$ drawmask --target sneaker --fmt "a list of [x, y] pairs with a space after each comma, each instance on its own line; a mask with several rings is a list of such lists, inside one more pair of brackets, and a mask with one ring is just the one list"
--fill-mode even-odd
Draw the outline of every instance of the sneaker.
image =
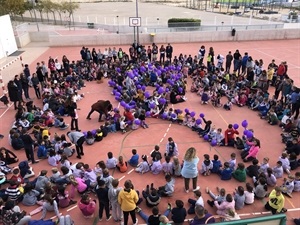
[[113, 217], [111, 215], [105, 220], [108, 221]]
[[102, 221], [102, 218], [99, 218], [99, 221]]
[[200, 190], [200, 187], [198, 185], [194, 190], [193, 188], [193, 192], [198, 191], [196, 190]]
[[168, 205], [167, 209], [171, 211], [172, 209], [171, 203], [168, 203]]
[[79, 154], [83, 156], [85, 154], [82, 152]]
[[185, 189], [185, 192], [188, 193], [190, 193], [188, 192], [190, 191]]
[[69, 205], [72, 205], [77, 203], [77, 201], [70, 200]]
[[207, 186], [206, 188], [206, 192], [208, 195], [209, 191], [209, 188]]
[[82, 159], [81, 158], [80, 154], [79, 156], [77, 156], [78, 159]]
[[136, 222], [132, 225], [138, 225], [138, 219], [136, 217]]
[[141, 208], [137, 206], [135, 210], [138, 214], [142, 209]]

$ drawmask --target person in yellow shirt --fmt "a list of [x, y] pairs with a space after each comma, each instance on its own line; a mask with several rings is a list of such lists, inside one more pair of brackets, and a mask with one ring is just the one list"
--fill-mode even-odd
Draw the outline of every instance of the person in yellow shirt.
[[136, 217], [135, 213], [136, 205], [139, 199], [137, 192], [133, 189], [133, 185], [131, 181], [130, 180], [126, 180], [124, 184], [124, 189], [119, 192], [118, 197], [118, 201], [120, 205], [123, 212], [124, 220], [124, 225], [128, 225], [128, 221], [129, 213], [131, 217], [134, 225], [136, 225], [138, 224], [138, 220]]
[[276, 186], [274, 190], [272, 190], [269, 196], [269, 201], [266, 203], [265, 208], [266, 209], [272, 212], [272, 214], [274, 214], [283, 213], [287, 211], [284, 207], [285, 201], [285, 199], [282, 193], [282, 191], [280, 187], [278, 186]]

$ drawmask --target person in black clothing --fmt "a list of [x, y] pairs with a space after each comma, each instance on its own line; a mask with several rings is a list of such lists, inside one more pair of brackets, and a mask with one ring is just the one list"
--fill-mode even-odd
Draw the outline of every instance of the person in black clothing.
[[170, 44], [169, 42], [166, 48], [166, 56], [167, 60], [171, 62], [172, 60], [172, 58], [173, 48]]
[[27, 77], [23, 74], [20, 75], [20, 80], [22, 88], [22, 89], [24, 92], [25, 98], [28, 100], [30, 100], [29, 93], [29, 81]]
[[183, 201], [179, 200], [176, 200], [175, 205], [176, 203], [176, 207], [174, 207], [171, 211], [172, 215], [173, 225], [181, 225], [183, 224], [185, 219], [187, 215], [186, 208], [185, 210]]
[[102, 221], [103, 211], [104, 210], [105, 210], [106, 216], [106, 221], [109, 221], [111, 218], [109, 206], [108, 192], [108, 188], [106, 187], [105, 182], [104, 180], [101, 180], [101, 177], [97, 177], [97, 181], [98, 185], [95, 188], [95, 192], [98, 198], [99, 204], [99, 221]]
[[78, 127], [78, 121], [77, 106], [76, 102], [69, 99], [70, 103], [67, 105], [68, 111], [68, 113], [71, 118], [71, 130], [73, 130], [80, 131]]
[[226, 56], [225, 69], [225, 71], [229, 73], [230, 71], [231, 66], [233, 58], [231, 51], [230, 50]]
[[32, 76], [31, 81], [35, 91], [36, 97], [39, 99], [41, 99], [41, 94], [39, 86], [40, 81], [36, 73], [33, 73]]
[[[144, 213], [141, 208], [137, 207], [136, 211], [142, 218], [147, 224], [148, 225], [159, 225], [160, 223], [159, 216], [160, 218], [161, 214], [159, 214], [159, 210], [157, 206], [154, 206], [152, 209], [152, 215], [149, 216]], [[168, 204], [168, 209], [165, 211], [163, 215], [168, 216], [171, 211], [171, 206], [172, 205]]]
[[233, 54], [233, 61], [234, 67], [234, 71], [239, 71], [241, 66], [241, 53], [240, 55], [239, 50], [235, 50], [237, 51]]
[[80, 53], [82, 60], [86, 61], [87, 57], [87, 55], [86, 48], [83, 46], [80, 52]]
[[20, 161], [19, 160], [15, 154], [11, 151], [3, 147], [1, 147], [0, 150], [0, 160], [4, 162], [5, 162], [6, 166], [7, 165]]
[[298, 141], [298, 138], [294, 138], [292, 141], [292, 143], [288, 142], [285, 149], [288, 154], [294, 153], [298, 156], [300, 153], [300, 145]]
[[25, 153], [26, 153], [27, 160], [32, 162], [32, 164], [37, 163], [38, 163], [38, 160], [35, 160], [34, 157], [34, 153], [33, 148], [34, 142], [33, 140], [27, 131], [27, 129], [25, 128], [23, 128], [21, 133], [22, 133], [20, 137], [22, 140], [24, 144]]
[[14, 103], [14, 109], [17, 110], [18, 108], [19, 103], [20, 105], [20, 99], [21, 101], [18, 88], [17, 84], [13, 81], [11, 81], [13, 80], [9, 81], [7, 86], [8, 90], [8, 96], [9, 94], [10, 101]]
[[160, 148], [158, 145], [155, 145], [154, 149], [151, 154], [152, 161], [155, 161], [156, 159], [160, 159], [158, 160], [162, 159], [162, 156], [160, 150], [159, 152]]
[[146, 201], [146, 205], [149, 207], [158, 206], [158, 205], [160, 202], [161, 198], [158, 193], [157, 188], [156, 190], [153, 186], [153, 183], [151, 183], [151, 187], [150, 188], [148, 184], [146, 187], [146, 190], [142, 192], [142, 194]]
[[258, 166], [259, 161], [256, 159], [255, 158], [252, 162], [252, 165], [248, 166], [246, 169], [246, 171], [247, 175], [251, 177], [251, 178], [256, 177], [258, 177], [259, 173], [259, 164]]
[[22, 96], [22, 90], [23, 92], [22, 87], [22, 82], [20, 80], [19, 75], [15, 75], [14, 82], [16, 84], [18, 91], [18, 97], [20, 100], [20, 101], [24, 102]]
[[205, 121], [207, 120], [203, 117], [202, 119], [205, 124], [205, 125], [204, 129], [200, 128], [199, 127], [197, 131], [200, 136], [204, 136], [209, 133], [209, 132], [211, 128], [212, 122], [211, 120]]

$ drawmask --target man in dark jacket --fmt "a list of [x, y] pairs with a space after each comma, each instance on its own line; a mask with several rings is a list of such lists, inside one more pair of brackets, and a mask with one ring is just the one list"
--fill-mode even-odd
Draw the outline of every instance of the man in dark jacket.
[[29, 160], [27, 161], [31, 161], [34, 165], [34, 163], [38, 163], [38, 161], [34, 159], [34, 155], [33, 146], [34, 142], [30, 135], [28, 133], [26, 128], [23, 128], [21, 138], [23, 140], [24, 146], [25, 151], [27, 159]]

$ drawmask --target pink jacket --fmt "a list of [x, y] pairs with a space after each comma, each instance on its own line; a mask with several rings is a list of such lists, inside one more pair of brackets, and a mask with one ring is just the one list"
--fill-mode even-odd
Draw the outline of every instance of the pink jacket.
[[215, 201], [214, 203], [217, 209], [217, 214], [220, 215], [226, 216], [227, 213], [228, 215], [228, 210], [230, 209], [234, 210], [235, 208], [235, 202], [234, 200], [231, 202], [224, 201], [220, 204], [219, 205], [218, 201]]
[[75, 186], [72, 184], [71, 186], [70, 197], [73, 198], [75, 197], [75, 190], [76, 188], [79, 193], [83, 193], [87, 188], [87, 185], [83, 179], [81, 178], [76, 177], [75, 180], [76, 180], [78, 184], [79, 185]]
[[81, 210], [84, 216], [90, 216], [94, 214], [96, 207], [96, 203], [94, 201], [90, 201], [89, 204], [85, 204], [80, 201], [79, 200], [78, 205], [79, 209]]
[[257, 146], [253, 146], [255, 145], [251, 146], [251, 147], [247, 156], [246, 159], [252, 156], [253, 158], [257, 158], [258, 153], [259, 151], [259, 147]]

